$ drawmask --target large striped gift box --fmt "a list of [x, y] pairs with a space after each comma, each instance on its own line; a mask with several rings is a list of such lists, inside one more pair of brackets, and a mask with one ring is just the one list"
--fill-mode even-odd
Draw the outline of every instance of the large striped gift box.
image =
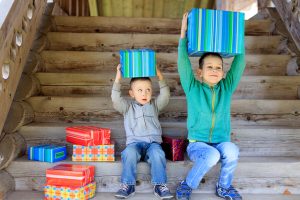
[[81, 187], [86, 185], [94, 181], [95, 167], [96, 166], [84, 165], [64, 164], [60, 164], [46, 170], [46, 184], [49, 185], [64, 186], [71, 187], [69, 186], [76, 187]]
[[105, 145], [89, 146], [73, 145], [73, 150], [72, 161], [115, 161], [115, 159], [114, 152], [115, 154], [114, 148], [114, 144], [108, 144], [110, 145]]
[[46, 185], [44, 187], [44, 192], [45, 196], [44, 200], [86, 200], [94, 197], [95, 196], [96, 186], [96, 182], [92, 182], [82, 187], [66, 187], [62, 186]]
[[47, 162], [51, 162], [51, 163], [60, 161], [66, 159], [67, 153], [66, 146], [62, 146], [52, 145], [46, 144], [48, 145], [41, 145], [28, 147], [28, 158], [29, 160], [33, 160]]
[[75, 126], [71, 127], [67, 127], [66, 130], [66, 141], [72, 143], [72, 144], [88, 146], [101, 145], [110, 144], [110, 142], [111, 130], [107, 128], [104, 128], [92, 126]]
[[244, 13], [227, 11], [217, 10], [202, 9], [198, 8], [194, 8], [189, 12], [188, 19], [187, 35], [188, 43], [188, 52], [189, 56], [200, 56], [206, 52], [215, 52], [219, 53], [224, 57], [229, 57], [234, 56], [238, 54], [244, 53], [244, 30], [245, 24], [244, 17]]
[[126, 78], [143, 77], [151, 77], [156, 76], [156, 55], [154, 51], [149, 49], [130, 49], [126, 50], [120, 50], [120, 61], [121, 67], [122, 77]]

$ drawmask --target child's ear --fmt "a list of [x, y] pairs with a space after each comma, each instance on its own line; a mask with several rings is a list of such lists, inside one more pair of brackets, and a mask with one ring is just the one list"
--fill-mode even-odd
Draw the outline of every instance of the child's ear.
[[201, 78], [202, 76], [202, 69], [198, 68], [196, 71], [196, 74], [198, 78]]
[[129, 93], [129, 94], [133, 99], [134, 97], [133, 92], [130, 88]]

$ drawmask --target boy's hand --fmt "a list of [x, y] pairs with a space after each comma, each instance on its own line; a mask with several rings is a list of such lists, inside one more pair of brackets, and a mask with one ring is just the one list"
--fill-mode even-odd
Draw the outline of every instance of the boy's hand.
[[115, 79], [115, 83], [119, 83], [122, 78], [121, 74], [121, 70], [119, 69], [121, 69], [121, 65], [119, 64], [118, 63], [117, 70]]
[[186, 37], [187, 25], [188, 12], [187, 12], [185, 13], [184, 14], [182, 19], [181, 32], [181, 36], [179, 37], [184, 38]]
[[160, 70], [156, 67], [157, 75], [157, 76], [159, 80], [159, 81], [163, 80], [163, 76]]

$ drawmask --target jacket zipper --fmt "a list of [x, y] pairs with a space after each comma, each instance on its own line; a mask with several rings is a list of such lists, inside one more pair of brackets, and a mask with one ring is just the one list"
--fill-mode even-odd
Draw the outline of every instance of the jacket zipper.
[[213, 131], [215, 124], [215, 110], [214, 106], [215, 102], [215, 92], [213, 87], [211, 87], [212, 95], [213, 93], [212, 100], [212, 122], [210, 132], [209, 139], [210, 144], [212, 140]]

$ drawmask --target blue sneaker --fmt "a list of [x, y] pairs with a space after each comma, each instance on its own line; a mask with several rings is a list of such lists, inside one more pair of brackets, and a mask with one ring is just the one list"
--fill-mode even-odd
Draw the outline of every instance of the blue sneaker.
[[160, 198], [161, 199], [169, 199], [173, 198], [173, 194], [172, 196], [168, 188], [165, 184], [160, 184], [162, 185], [155, 185], [154, 190], [154, 194]]
[[134, 195], [135, 193], [135, 187], [134, 185], [122, 184], [121, 183], [121, 187], [115, 195], [116, 198], [119, 199], [126, 199]]
[[216, 189], [216, 195], [227, 200], [242, 200], [242, 197], [241, 196], [236, 189], [232, 186], [231, 186], [227, 189], [223, 188], [217, 184]]
[[185, 180], [184, 181], [183, 180], [177, 188], [176, 191], [176, 199], [179, 200], [190, 200], [190, 197], [192, 192], [192, 188], [190, 188], [187, 184]]

